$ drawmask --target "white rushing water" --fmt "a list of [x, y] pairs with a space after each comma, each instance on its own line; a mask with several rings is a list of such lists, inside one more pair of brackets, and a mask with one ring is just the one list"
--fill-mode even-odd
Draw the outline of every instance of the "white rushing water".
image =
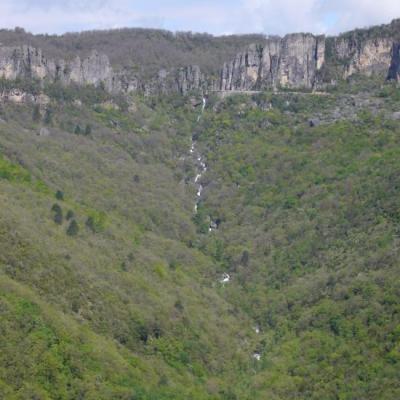
[[[196, 174], [194, 179], [194, 183], [197, 189], [195, 202], [194, 209], [195, 214], [197, 214], [200, 201], [203, 193], [204, 187], [201, 181], [203, 176], [207, 170], [207, 166], [202, 156], [198, 151], [196, 147], [196, 140], [192, 137], [191, 145], [190, 149], [190, 153], [195, 165], [196, 169]], [[232, 278], [229, 273], [223, 273], [219, 279], [219, 283], [224, 286], [230, 283]], [[198, 123], [201, 119], [207, 104], [207, 99], [203, 96], [201, 113], [198, 116], [197, 121]], [[211, 220], [209, 228], [209, 233], [218, 229], [218, 222]], [[261, 361], [262, 355], [260, 352], [255, 352], [251, 355], [253, 359], [258, 362]], [[257, 325], [252, 328], [258, 336], [261, 332], [261, 328]]]
[[[195, 213], [199, 212], [198, 211], [198, 206], [201, 199], [202, 193], [204, 188], [201, 183], [201, 179], [207, 170], [206, 164], [201, 156], [196, 149], [196, 142], [192, 136], [192, 141], [190, 150], [190, 154], [194, 157], [196, 168], [196, 174], [194, 182], [197, 188], [195, 205], [194, 208]], [[197, 122], [199, 122], [203, 114], [206, 107], [207, 103], [206, 97], [203, 96], [202, 101], [202, 107], [201, 112], [197, 118]]]
[[202, 114], [204, 112], [206, 105], [206, 98], [203, 96], [202, 102], [203, 100], [202, 109]]
[[224, 273], [221, 278], [220, 281], [220, 283], [225, 284], [225, 283], [229, 283], [231, 281], [231, 277], [228, 273]]
[[202, 102], [202, 107], [201, 114], [198, 116], [197, 121], [198, 122], [199, 122], [204, 111], [206, 106], [207, 102], [206, 98], [203, 95]]

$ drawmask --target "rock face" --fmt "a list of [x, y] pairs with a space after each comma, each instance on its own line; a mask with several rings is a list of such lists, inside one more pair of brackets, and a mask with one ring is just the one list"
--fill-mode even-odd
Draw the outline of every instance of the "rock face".
[[182, 67], [175, 71], [171, 71], [163, 70], [159, 71], [158, 76], [149, 81], [139, 85], [138, 90], [142, 90], [147, 95], [158, 93], [164, 94], [177, 92], [185, 95], [191, 91], [197, 91], [199, 90], [206, 91], [210, 86], [205, 76], [197, 65], [190, 65], [192, 66]]
[[293, 34], [280, 38], [271, 38], [262, 44], [250, 46], [248, 50], [238, 55], [234, 60], [224, 65], [221, 74], [220, 90], [254, 90], [278, 86], [294, 88], [313, 87], [318, 72], [324, 64], [325, 52], [325, 37], [317, 37], [310, 34]]
[[393, 80], [400, 81], [400, 42], [398, 43], [394, 43], [392, 49], [392, 56], [391, 63], [388, 76], [388, 79]]
[[18, 89], [12, 89], [8, 91], [2, 91], [0, 94], [0, 99], [8, 101], [19, 104], [22, 103], [32, 103], [35, 101], [35, 97], [31, 94]]
[[40, 49], [35, 49], [28, 46], [23, 46], [19, 48], [9, 47], [0, 47], [0, 77], [5, 79], [30, 78], [44, 79], [47, 75], [51, 73], [55, 74], [55, 64], [51, 63], [49, 64], [45, 58], [44, 58]]
[[207, 84], [204, 74], [202, 74], [199, 67], [195, 65], [179, 69], [177, 73], [176, 79], [176, 83], [178, 91], [185, 94], [192, 90], [197, 90], [202, 88], [206, 90]]
[[[118, 71], [113, 69], [107, 56], [94, 50], [85, 58], [77, 57], [71, 61], [47, 59], [39, 49], [30, 46], [12, 47], [0, 47], [0, 77], [9, 80], [21, 79], [26, 80], [34, 79], [42, 83], [53, 83], [102, 86], [108, 91], [114, 93], [129, 93], [138, 92], [147, 95], [178, 93], [185, 95], [193, 91], [219, 91], [226, 92], [263, 90], [270, 88], [314, 89], [324, 85], [324, 70], [335, 70], [337, 77], [345, 79], [354, 74], [374, 75], [379, 74], [394, 80], [400, 80], [400, 20], [389, 25], [371, 29], [351, 32], [335, 38], [327, 38], [310, 34], [291, 34], [284, 37], [270, 37], [259, 43], [250, 46], [223, 65], [220, 71], [213, 71], [220, 77], [216, 78], [204, 74], [196, 64], [172, 70], [161, 70], [154, 78], [144, 80], [122, 69]], [[18, 101], [24, 101], [21, 93], [2, 93], [2, 98], [8, 97]]]
[[378, 74], [386, 78], [400, 80], [400, 20], [394, 20], [391, 24], [364, 30], [358, 30], [341, 35], [335, 38], [328, 38], [306, 34], [296, 34], [288, 35], [283, 38], [269, 38], [263, 43], [253, 45], [235, 57], [232, 61], [225, 63], [221, 71], [219, 90], [226, 91], [244, 91], [283, 87], [297, 89], [302, 88], [313, 89], [330, 82], [322, 82], [324, 69], [337, 71], [337, 78], [346, 79], [355, 74], [360, 74], [368, 76]]
[[156, 77], [148, 81], [142, 81], [137, 77], [114, 71], [110, 64], [109, 58], [105, 54], [101, 54], [94, 50], [84, 59], [77, 57], [69, 63], [64, 60], [49, 60], [43, 55], [41, 50], [28, 46], [20, 47], [0, 47], [0, 77], [9, 80], [20, 79], [24, 80], [35, 79], [41, 82], [59, 82], [65, 85], [73, 83], [79, 85], [98, 85], [102, 84], [107, 91], [117, 93], [143, 92], [148, 95], [175, 92], [186, 94], [192, 90], [206, 89], [208, 85], [205, 76], [201, 72], [199, 67], [195, 65], [182, 68], [176, 71], [161, 70]]
[[18, 104], [26, 103], [30, 103], [37, 104], [43, 107], [49, 104], [51, 100], [48, 96], [42, 93], [34, 95], [32, 93], [28, 93], [20, 89], [17, 88], [7, 89], [0, 91], [0, 101], [7, 101]]
[[334, 51], [335, 51], [337, 60], [343, 63], [343, 73], [345, 78], [346, 78], [356, 73], [361, 73], [368, 76], [382, 73], [387, 74], [392, 58], [392, 54], [393, 40], [389, 38], [383, 38], [371, 39], [364, 41], [360, 41], [357, 37], [353, 36], [354, 37], [347, 37], [335, 39]]
[[93, 51], [88, 57], [82, 60], [78, 56], [73, 62], [63, 69], [64, 73], [64, 78], [68, 81], [74, 82], [78, 84], [91, 84], [96, 85], [102, 82], [108, 90], [113, 90], [113, 81], [114, 75], [108, 58], [105, 54], [100, 54], [96, 51]]
[[0, 47], [0, 78], [13, 80], [18, 79], [36, 79], [42, 81], [59, 81], [63, 83], [68, 84], [73, 82], [80, 85], [85, 84], [92, 84], [96, 85], [103, 82], [108, 89], [112, 90], [112, 83], [113, 73], [107, 56], [94, 51], [86, 58], [82, 60], [77, 56], [73, 61], [68, 63], [63, 60], [56, 61], [46, 59], [43, 55], [41, 50], [28, 46], [20, 47]]

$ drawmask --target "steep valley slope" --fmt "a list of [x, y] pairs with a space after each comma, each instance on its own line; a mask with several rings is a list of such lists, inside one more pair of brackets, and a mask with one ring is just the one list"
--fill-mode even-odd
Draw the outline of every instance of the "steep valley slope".
[[[400, 280], [399, 281], [400, 91], [395, 74], [387, 81], [389, 71], [396, 71], [397, 48], [391, 39], [391, 56], [369, 63], [380, 68], [352, 70], [349, 58], [342, 64], [325, 48], [335, 67], [323, 72], [336, 81], [317, 90], [301, 86], [250, 85], [248, 78], [255, 77], [247, 70], [242, 86], [224, 90], [236, 93], [225, 97], [204, 87], [188, 87], [187, 90], [122, 92], [108, 89], [100, 80], [64, 82], [35, 79], [25, 64], [16, 62], [10, 71], [8, 55], [30, 54], [29, 46], [8, 54], [3, 64], [8, 72], [21, 71], [2, 78], [0, 103], [0, 400], [104, 399], [141, 400], [398, 399], [400, 395]], [[15, 42], [17, 34], [26, 40], [22, 31], [0, 33], [7, 47], [21, 45]], [[367, 31], [386, 37], [393, 34], [393, 28]], [[42, 55], [29, 66], [41, 67]], [[239, 45], [226, 49], [233, 56]], [[46, 64], [49, 71], [57, 71], [56, 65]], [[364, 38], [365, 31], [351, 37]], [[337, 38], [337, 49], [344, 49]], [[32, 41], [51, 40], [32, 37]]]

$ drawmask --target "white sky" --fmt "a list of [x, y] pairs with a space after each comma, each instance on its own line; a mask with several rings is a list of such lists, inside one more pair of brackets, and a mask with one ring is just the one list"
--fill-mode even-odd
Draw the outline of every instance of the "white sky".
[[400, 18], [400, 0], [201, 0], [30, 0], [0, 0], [0, 28], [12, 28], [19, 26], [35, 33], [62, 33], [69, 31], [123, 27], [152, 27], [173, 30], [187, 30], [217, 34], [234, 33], [252, 33], [283, 34], [291, 32], [306, 31], [317, 33], [335, 33], [355, 28], [390, 22], [393, 18]]

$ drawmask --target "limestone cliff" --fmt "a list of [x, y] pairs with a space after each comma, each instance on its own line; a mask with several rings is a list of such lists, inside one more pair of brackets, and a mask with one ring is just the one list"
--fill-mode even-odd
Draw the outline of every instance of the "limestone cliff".
[[400, 42], [398, 43], [394, 43], [392, 49], [392, 56], [391, 63], [389, 71], [389, 75], [388, 78], [392, 80], [395, 80], [400, 81]]
[[116, 70], [111, 66], [108, 56], [95, 50], [91, 51], [86, 57], [76, 57], [71, 60], [55, 60], [47, 58], [40, 49], [31, 46], [9, 47], [0, 46], [0, 78], [11, 80], [21, 79], [25, 80], [34, 79], [42, 83], [53, 83], [102, 86], [111, 93], [127, 93], [138, 92], [148, 95], [175, 93], [187, 94], [192, 91], [245, 91], [284, 87], [295, 89], [320, 87], [324, 79], [328, 79], [326, 83], [332, 83], [335, 79], [328, 78], [324, 71], [334, 70], [336, 78], [346, 78], [357, 73], [366, 75], [379, 74], [386, 78], [400, 80], [400, 20], [389, 25], [347, 33], [334, 38], [327, 38], [310, 34], [291, 34], [284, 37], [270, 37], [245, 49], [223, 65], [220, 71], [214, 71], [213, 75], [205, 74], [196, 64], [169, 70], [163, 69], [151, 79], [143, 79], [123, 66]]
[[19, 78], [33, 78], [42, 79], [50, 74], [54, 75], [56, 71], [55, 64], [49, 62], [44, 58], [40, 49], [35, 49], [28, 46], [23, 46], [19, 48], [7, 47], [0, 47], [0, 77], [12, 80]]
[[185, 95], [191, 91], [205, 91], [210, 89], [210, 83], [197, 65], [191, 65], [186, 67], [182, 67], [172, 71], [168, 71], [164, 69], [159, 71], [158, 75], [154, 78], [141, 84], [143, 85], [137, 89], [147, 95], [156, 94], [180, 93]]
[[101, 84], [110, 92], [119, 93], [143, 92], [148, 95], [155, 94], [163, 94], [171, 92], [178, 92], [185, 94], [191, 90], [206, 89], [207, 85], [206, 79], [198, 66], [183, 67], [175, 71], [161, 70], [156, 77], [150, 80], [144, 81], [123, 71], [114, 71], [107, 56], [94, 50], [85, 58], [77, 57], [73, 60], [68, 62], [64, 60], [49, 60], [43, 55], [41, 50], [28, 46], [20, 47], [0, 47], [0, 77], [8, 80], [25, 79], [34, 79], [39, 81], [52, 83], [57, 82], [67, 85], [73, 83], [79, 85], [93, 85], [97, 86]]
[[313, 87], [317, 72], [324, 64], [325, 50], [325, 38], [314, 36], [310, 34], [294, 34], [279, 38], [270, 38], [264, 43], [251, 46], [229, 63], [224, 64], [221, 74], [220, 90], [251, 90], [281, 86], [294, 88], [307, 87]]
[[400, 80], [399, 64], [400, 20], [394, 20], [391, 24], [367, 29], [356, 30], [336, 37], [315, 36], [310, 34], [296, 34], [288, 35], [283, 38], [275, 37], [269, 38], [264, 42], [252, 45], [222, 67], [219, 89], [224, 91], [237, 90], [257, 90], [267, 88], [283, 87], [296, 89], [301, 88], [315, 88], [323, 84], [323, 70], [334, 70], [336, 78], [346, 79], [355, 74], [362, 74], [368, 76], [378, 74], [385, 78]]
[[392, 58], [393, 39], [389, 38], [382, 38], [368, 39], [363, 41], [354, 36], [337, 38], [334, 43], [334, 50], [337, 60], [343, 64], [343, 77], [346, 78], [356, 73], [361, 73], [370, 77], [373, 74], [387, 74]]
[[82, 60], [77, 56], [72, 62], [49, 60], [43, 56], [42, 50], [28, 46], [20, 47], [0, 47], [0, 77], [11, 80], [20, 79], [36, 79], [42, 81], [59, 81], [66, 84], [73, 82], [79, 84], [92, 84], [96, 85], [103, 81], [107, 88], [111, 89], [113, 73], [107, 56], [99, 53], [95, 50], [86, 58]]
[[178, 91], [184, 94], [192, 90], [205, 89], [208, 84], [205, 75], [201, 73], [200, 68], [195, 65], [184, 68], [180, 68], [177, 73], [176, 78], [176, 87]]

